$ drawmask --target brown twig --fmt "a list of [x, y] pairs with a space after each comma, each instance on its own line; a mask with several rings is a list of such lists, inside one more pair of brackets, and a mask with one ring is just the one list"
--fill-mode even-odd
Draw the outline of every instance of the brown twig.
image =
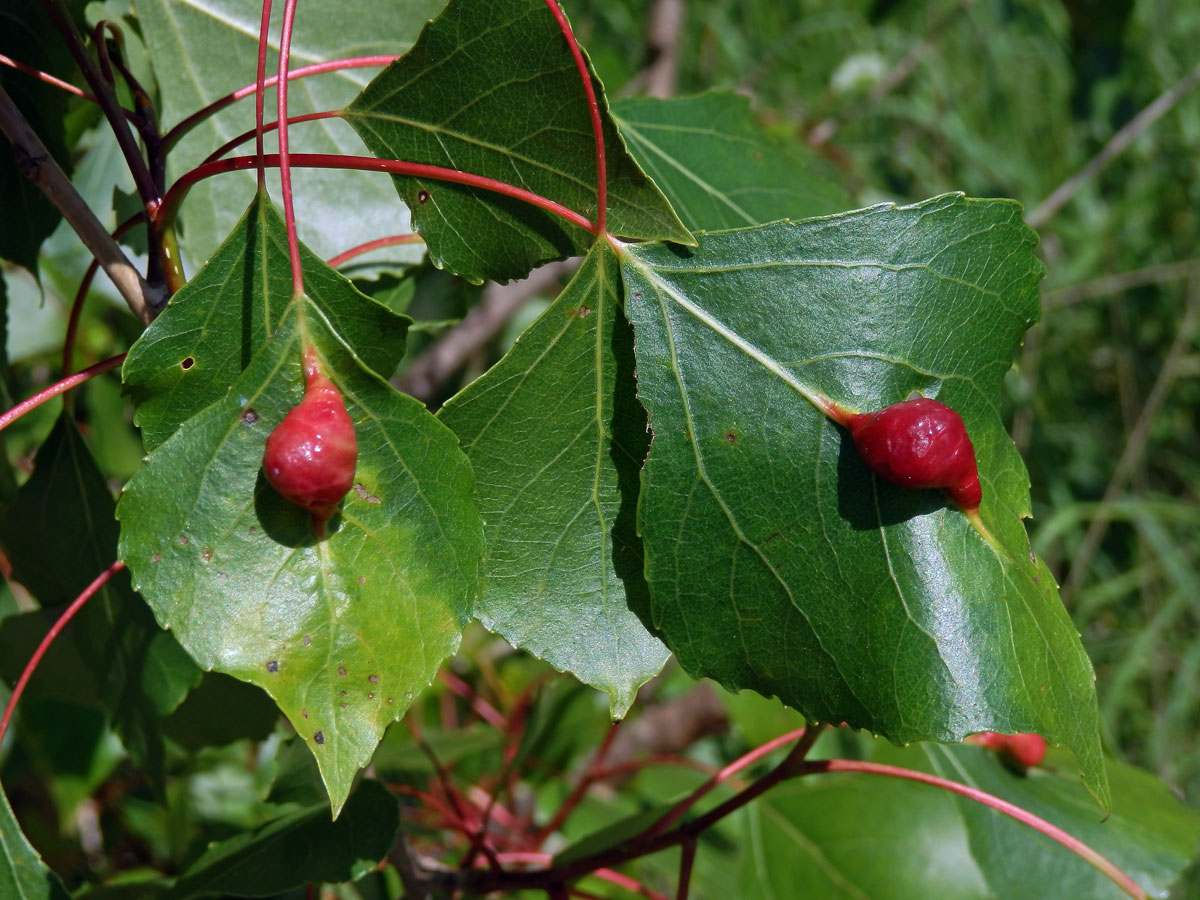
[[1105, 146], [1075, 174], [1066, 180], [1035, 208], [1026, 215], [1025, 220], [1030, 227], [1037, 229], [1041, 227], [1068, 203], [1083, 186], [1100, 172], [1141, 134], [1155, 123], [1173, 107], [1180, 99], [1200, 82], [1200, 62], [1193, 69], [1160, 95], [1117, 131]]
[[1075, 304], [1082, 301], [1124, 292], [1135, 288], [1157, 284], [1189, 277], [1200, 268], [1200, 258], [1148, 266], [1133, 270], [1101, 276], [1090, 280], [1044, 291], [1043, 298], [1043, 308], [1049, 310]]
[[153, 318], [152, 309], [158, 296], [129, 261], [119, 246], [80, 195], [6, 92], [0, 87], [0, 127], [12, 145], [19, 169], [59, 210], [112, 281], [136, 317], [145, 325]]
[[631, 81], [630, 88], [643, 90], [647, 96], [662, 98], [669, 98], [676, 94], [681, 42], [686, 12], [686, 0], [655, 0], [649, 14], [645, 37], [646, 65]]
[[531, 298], [566, 278], [577, 267], [577, 262], [564, 261], [550, 264], [536, 270], [526, 279], [505, 285], [494, 284], [485, 289], [481, 300], [465, 317], [415, 360], [402, 375], [398, 385], [399, 389], [426, 402], [435, 395], [443, 383], [476, 352], [494, 338], [520, 307]]
[[1111, 520], [1112, 507], [1138, 463], [1148, 441], [1150, 429], [1181, 372], [1184, 359], [1189, 348], [1200, 316], [1200, 274], [1195, 274], [1189, 284], [1185, 310], [1177, 331], [1155, 381], [1129, 434], [1127, 441], [1079, 549], [1075, 555], [1062, 587], [1063, 602], [1068, 602], [1089, 568]]
[[42, 0], [42, 6], [50, 15], [109, 123], [135, 182], [140, 197], [147, 206], [157, 201], [160, 195], [156, 188], [148, 167], [126, 122], [125, 113], [119, 104], [112, 86], [88, 53], [80, 35], [74, 24], [63, 0]]

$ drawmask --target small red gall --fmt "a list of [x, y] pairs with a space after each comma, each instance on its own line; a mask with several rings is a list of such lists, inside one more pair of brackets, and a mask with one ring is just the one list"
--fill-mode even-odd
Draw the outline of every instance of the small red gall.
[[324, 523], [332, 517], [341, 501], [353, 486], [357, 454], [356, 432], [340, 391], [321, 371], [315, 351], [309, 347], [304, 358], [306, 385], [304, 397], [273, 430], [267, 439], [263, 460], [263, 471], [270, 484], [284, 498], [310, 512], [319, 532], [323, 532]]
[[1009, 735], [993, 732], [983, 732], [967, 738], [971, 743], [995, 751], [1013, 764], [1023, 770], [1036, 766], [1041, 763], [1045, 756], [1047, 747], [1046, 740], [1039, 735], [1031, 733], [1022, 733]]
[[859, 453], [870, 470], [894, 485], [910, 488], [944, 488], [950, 498], [968, 513], [978, 511], [982, 496], [974, 449], [959, 413], [939, 401], [926, 398], [917, 398], [897, 403], [874, 412], [848, 416], [846, 423]]

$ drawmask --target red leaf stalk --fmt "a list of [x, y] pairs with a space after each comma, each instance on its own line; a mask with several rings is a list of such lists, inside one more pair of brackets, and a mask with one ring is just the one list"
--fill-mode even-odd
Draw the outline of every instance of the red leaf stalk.
[[49, 400], [89, 380], [94, 377], [118, 366], [124, 361], [126, 354], [122, 353], [60, 380], [20, 403], [0, 415], [0, 430], [6, 428], [14, 421]]
[[568, 44], [576, 63], [587, 99], [596, 149], [597, 189], [597, 215], [594, 232], [598, 236], [606, 233], [607, 178], [605, 145], [600, 110], [589, 70], [581, 49], [563, 12], [556, 0], [545, 0], [556, 20]]
[[801, 774], [837, 772], [853, 772], [882, 775], [931, 785], [960, 795], [1004, 814], [1032, 828], [1071, 851], [1097, 869], [1135, 900], [1147, 900], [1147, 896], [1140, 886], [1114, 864], [1092, 848], [1063, 830], [1030, 812], [987, 792], [923, 772], [883, 764], [854, 760], [836, 759], [801, 763]]
[[93, 580], [64, 611], [48, 631], [31, 656], [15, 685], [0, 721], [0, 741], [3, 740], [16, 706], [25, 688], [44, 655], [54, 640], [86, 602], [118, 572], [126, 566], [119, 560], [112, 564]]

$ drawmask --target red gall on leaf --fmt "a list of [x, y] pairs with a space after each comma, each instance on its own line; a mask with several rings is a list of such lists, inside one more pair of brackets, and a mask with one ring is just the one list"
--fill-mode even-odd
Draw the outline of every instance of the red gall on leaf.
[[848, 416], [846, 422], [859, 453], [871, 471], [893, 484], [909, 488], [942, 488], [968, 514], [978, 510], [982, 497], [974, 449], [960, 415], [942, 402], [926, 398], [918, 398], [897, 403], [874, 412]]
[[315, 351], [311, 346], [304, 352], [306, 391], [300, 403], [290, 410], [268, 437], [263, 458], [263, 471], [268, 481], [281, 496], [311, 513], [319, 534], [323, 532], [324, 524], [335, 512], [342, 499], [353, 486], [357, 454], [357, 441], [353, 422], [346, 410], [343, 398], [336, 386], [321, 372]]
[[1045, 740], [1039, 735], [1031, 733], [1023, 733], [1009, 735], [993, 732], [982, 732], [968, 738], [968, 741], [982, 747], [995, 751], [1022, 770], [1038, 765], [1045, 756], [1047, 745]]

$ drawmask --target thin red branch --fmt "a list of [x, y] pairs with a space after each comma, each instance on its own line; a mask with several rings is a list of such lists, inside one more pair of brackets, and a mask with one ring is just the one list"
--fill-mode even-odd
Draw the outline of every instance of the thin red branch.
[[592, 79], [581, 49], [563, 12], [556, 0], [545, 0], [566, 40], [575, 60], [589, 108], [596, 151], [597, 187], [597, 215], [594, 232], [598, 236], [603, 235], [606, 230], [607, 185], [606, 156], [601, 114]]
[[391, 246], [424, 242], [419, 234], [414, 232], [385, 237], [366, 242], [350, 248], [326, 261], [331, 268], [337, 268], [354, 258], [377, 249]]
[[[62, 374], [65, 378], [72, 371], [74, 360], [74, 351], [79, 323], [84, 303], [100, 264], [98, 260], [93, 259], [83, 277], [75, 295], [70, 312], [63, 344], [62, 365]], [[112, 233], [114, 240], [120, 237], [135, 225], [145, 221], [144, 215], [139, 213], [121, 223]]]
[[680, 872], [677, 887], [676, 900], [688, 900], [690, 887], [690, 881], [696, 852], [697, 842], [695, 838], [689, 838], [682, 843], [681, 850]]
[[125, 120], [127, 114], [120, 106], [111, 85], [105, 81], [104, 76], [90, 56], [63, 0], [41, 0], [41, 4], [51, 17], [110, 124], [134, 181], [141, 199], [148, 209], [158, 202], [159, 195], [147, 165]]
[[[505, 717], [493, 706], [485, 700], [465, 681], [450, 671], [444, 669], [439, 672], [439, 680], [451, 691], [469, 702], [476, 713], [489, 724], [499, 729], [503, 729], [506, 724]], [[329, 264], [334, 267], [332, 259]]]
[[[424, 164], [336, 154], [291, 154], [291, 167], [329, 168], [379, 172], [419, 177], [461, 184], [486, 190], [514, 198], [546, 210], [572, 224], [590, 231], [594, 230], [594, 224], [584, 216], [554, 201], [513, 185], [490, 178], [459, 170]], [[181, 176], [169, 190], [156, 215], [163, 223], [172, 221], [183, 198], [192, 186], [203, 179], [224, 173], [249, 169], [257, 166], [257, 157], [230, 157], [203, 165]], [[278, 154], [266, 154], [262, 159], [268, 167], [279, 166]]]
[[534, 837], [533, 842], [534, 846], [541, 846], [549, 836], [559, 829], [580, 802], [597, 779], [597, 773], [602, 765], [618, 732], [621, 723], [617, 722], [610, 727], [598, 751], [571, 793], [564, 801], [551, 819]]
[[800, 774], [810, 774], [836, 772], [852, 772], [882, 775], [931, 785], [960, 795], [1004, 814], [1034, 829], [1077, 855], [1111, 880], [1126, 893], [1137, 900], [1146, 900], [1147, 896], [1140, 886], [1114, 864], [1083, 842], [1049, 822], [1007, 801], [983, 791], [927, 773], [888, 765], [856, 760], [837, 759], [805, 762], [800, 765]]
[[724, 767], [680, 802], [652, 826], [651, 833], [661, 833], [666, 831], [683, 817], [700, 799], [744, 769], [783, 746], [804, 739], [808, 729], [802, 728], [781, 735], [750, 751]]
[[293, 286], [292, 296], [296, 299], [304, 294], [304, 279], [299, 250], [299, 245], [295, 220], [289, 148], [288, 108], [288, 83], [287, 76], [290, 60], [290, 49], [297, 0], [285, 0], [278, 59], [277, 92], [277, 119], [280, 124], [278, 131], [278, 154], [284, 212]]
[[28, 683], [44, 655], [56, 637], [90, 598], [115, 574], [124, 568], [125, 564], [118, 560], [112, 564], [93, 580], [64, 611], [48, 631], [31, 656], [14, 687], [3, 714], [0, 718], [0, 741], [2, 741], [9, 725], [16, 706]]
[[82, 370], [51, 385], [0, 415], [0, 430], [4, 429], [14, 421], [49, 400], [85, 382], [95, 376], [119, 366], [125, 360], [126, 354], [122, 353]]
[[[194, 127], [205, 119], [235, 102], [256, 93], [258, 81], [225, 95], [185, 118], [169, 130], [163, 137], [164, 146], [169, 149]], [[400, 57], [396, 55], [381, 55], [349, 58], [329, 61], [302, 67], [289, 71], [287, 77], [289, 81], [318, 74], [356, 68], [377, 67], [385, 66]], [[271, 76], [262, 82], [264, 88], [277, 85], [277, 77]]]
[[[222, 157], [233, 149], [252, 138], [259, 138], [257, 152], [262, 152], [261, 141], [257, 125], [256, 128], [245, 131], [231, 139], [208, 155], [201, 164], [212, 162]], [[342, 110], [330, 110], [317, 112], [291, 117], [287, 120], [289, 125], [321, 119], [342, 117]], [[262, 134], [278, 129], [279, 124], [276, 120], [262, 125]]]
[[[258, 42], [256, 80], [253, 86], [255, 99], [255, 125], [253, 133], [256, 139], [256, 150], [258, 187], [261, 192], [265, 186], [264, 146], [263, 141], [266, 74], [266, 65], [272, 0], [262, 0], [259, 37]], [[172, 129], [165, 138], [166, 145], [170, 147], [171, 135], [176, 129]], [[224, 155], [218, 152], [217, 156]]]
[[[99, 104], [97, 98], [93, 95], [68, 82], [0, 53], [0, 65], [4, 65], [51, 85], [78, 97]], [[126, 117], [132, 115], [131, 111], [124, 110]]]

